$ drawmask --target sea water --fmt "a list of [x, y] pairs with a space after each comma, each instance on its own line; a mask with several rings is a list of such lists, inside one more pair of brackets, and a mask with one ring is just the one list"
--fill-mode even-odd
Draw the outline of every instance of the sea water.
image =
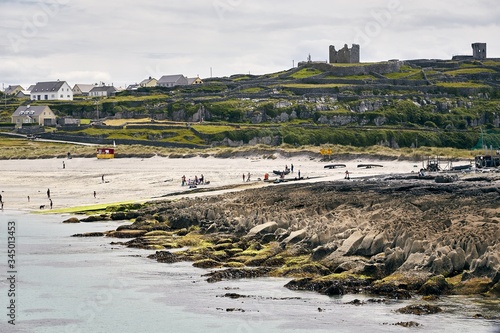
[[[104, 237], [90, 238], [69, 237], [77, 233], [112, 230], [124, 222], [61, 224], [66, 217], [28, 214], [4, 211], [0, 213], [0, 246], [1, 250], [0, 281], [0, 332], [185, 332], [318, 332], [406, 332], [411, 331], [434, 332], [478, 332], [499, 333], [499, 320], [472, 319], [478, 312], [486, 316], [499, 316], [499, 304], [483, 298], [444, 297], [437, 303], [444, 311], [436, 315], [420, 316], [399, 314], [395, 310], [410, 304], [423, 302], [417, 299], [402, 301], [389, 300], [383, 303], [367, 303], [358, 307], [347, 303], [355, 299], [367, 300], [363, 295], [349, 295], [341, 297], [329, 297], [312, 292], [295, 292], [283, 287], [289, 279], [266, 278], [237, 280], [207, 283], [204, 276], [209, 271], [192, 267], [190, 263], [162, 264], [146, 257], [155, 251], [132, 249], [110, 243], [117, 240]], [[10, 275], [8, 250], [15, 246], [15, 273]], [[404, 328], [394, 323], [414, 321], [422, 325], [415, 328]], [[9, 225], [15, 225], [15, 242], [9, 242]], [[12, 298], [15, 304], [14, 322], [9, 316]], [[237, 298], [224, 297], [228, 292], [245, 296]], [[14, 285], [15, 297], [8, 295]], [[15, 274], [14, 284], [7, 279]]]

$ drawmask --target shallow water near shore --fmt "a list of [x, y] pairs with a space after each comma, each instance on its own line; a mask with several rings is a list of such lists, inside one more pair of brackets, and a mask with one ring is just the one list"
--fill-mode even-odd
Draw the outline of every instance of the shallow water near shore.
[[[99, 223], [61, 224], [62, 216], [41, 216], [5, 211], [0, 213], [0, 242], [1, 252], [0, 308], [4, 309], [0, 322], [0, 332], [201, 332], [401, 332], [414, 331], [437, 332], [500, 332], [500, 320], [472, 319], [478, 313], [487, 316], [499, 316], [500, 303], [478, 297], [444, 297], [436, 303], [444, 311], [436, 315], [420, 316], [398, 314], [395, 310], [410, 304], [424, 302], [417, 299], [406, 301], [388, 301], [384, 303], [370, 303], [360, 306], [345, 304], [355, 299], [364, 300], [370, 298], [362, 295], [350, 295], [334, 298], [311, 292], [294, 292], [283, 287], [289, 280], [268, 278], [235, 280], [209, 284], [202, 275], [209, 271], [192, 267], [190, 263], [160, 264], [146, 257], [153, 252], [109, 244], [118, 240], [107, 238], [70, 238], [74, 233], [111, 230], [124, 223], [113, 222]], [[7, 221], [14, 221], [16, 228], [16, 326], [8, 324], [7, 309], [10, 299], [7, 295], [9, 287], [7, 279]], [[410, 321], [418, 322], [421, 326], [414, 328], [406, 328], [392, 324]], [[229, 293], [245, 296], [238, 298], [224, 297]]]

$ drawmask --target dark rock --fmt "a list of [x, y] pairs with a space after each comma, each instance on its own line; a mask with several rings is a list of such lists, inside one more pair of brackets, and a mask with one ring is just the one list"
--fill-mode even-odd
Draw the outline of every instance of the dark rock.
[[361, 301], [358, 299], [353, 299], [355, 300], [345, 303], [346, 304], [355, 305], [357, 306], [366, 304], [365, 302]]
[[266, 244], [268, 243], [276, 240], [276, 237], [274, 233], [266, 233], [268, 234], [264, 234], [260, 239], [262, 243]]
[[227, 293], [222, 296], [225, 297], [233, 299], [243, 298], [247, 298], [248, 296], [235, 293]]
[[204, 260], [199, 260], [194, 262], [193, 265], [194, 267], [207, 269], [208, 268], [212, 268], [219, 267], [221, 266], [221, 262], [215, 260], [209, 259], [202, 259]]
[[425, 304], [419, 304], [415, 305], [411, 305], [398, 309], [397, 311], [403, 314], [425, 315], [434, 314], [441, 312], [443, 312], [441, 308], [437, 306]]
[[203, 275], [209, 277], [205, 280], [210, 283], [217, 282], [224, 280], [236, 279], [249, 278], [263, 277], [268, 275], [271, 270], [267, 268], [245, 269], [230, 268], [224, 270], [216, 271]]
[[159, 262], [164, 263], [175, 263], [181, 261], [177, 256], [168, 251], [158, 251], [154, 254], [148, 256], [148, 258], [153, 259]]
[[331, 296], [338, 295], [343, 295], [349, 293], [358, 293], [368, 286], [370, 282], [368, 280], [360, 279], [350, 278], [346, 278], [337, 280], [330, 280], [306, 278], [292, 280], [285, 285], [285, 287], [291, 290], [295, 290], [314, 291], [327, 295]]
[[268, 258], [263, 264], [263, 266], [270, 267], [278, 267], [283, 266], [286, 262], [285, 258], [279, 256], [275, 256], [275, 257]]
[[337, 282], [335, 282], [327, 288], [321, 293], [323, 293], [329, 296], [345, 295], [345, 289], [343, 285]]
[[61, 223], [80, 223], [80, 220], [78, 218], [74, 217], [73, 217], [71, 218], [70, 218], [66, 220], [65, 220]]
[[108, 233], [107, 234], [108, 237], [125, 238], [134, 238], [142, 236], [146, 233], [147, 233], [147, 230], [119, 230], [121, 231], [116, 230]]
[[190, 226], [194, 226], [199, 225], [199, 222], [195, 214], [188, 214], [186, 211], [186, 214], [172, 216], [170, 220], [170, 226], [172, 229], [176, 229], [189, 228]]
[[102, 237], [106, 234], [102, 232], [88, 232], [90, 233], [76, 234], [75, 234], [70, 237]]
[[102, 221], [106, 221], [110, 220], [110, 217], [106, 214], [102, 214], [100, 215], [93, 215], [86, 218], [81, 219], [80, 222], [93, 222]]
[[245, 310], [240, 308], [227, 308], [226, 311], [229, 312], [234, 312], [236, 311], [241, 312], [245, 312]]
[[317, 261], [322, 259], [329, 255], [337, 249], [337, 247], [335, 246], [319, 246], [315, 248], [312, 253], [312, 260], [313, 260]]
[[396, 299], [409, 299], [412, 297], [410, 292], [397, 286], [390, 284], [384, 284], [382, 285], [373, 285], [367, 288], [366, 291], [370, 294], [385, 296], [389, 298]]
[[418, 291], [418, 293], [425, 295], [441, 295], [449, 291], [450, 287], [448, 283], [446, 281], [445, 277], [441, 275], [440, 275], [430, 278]]
[[413, 321], [408, 321], [410, 322], [399, 322], [392, 325], [405, 327], [407, 328], [412, 327], [418, 327], [422, 325], [418, 323]]

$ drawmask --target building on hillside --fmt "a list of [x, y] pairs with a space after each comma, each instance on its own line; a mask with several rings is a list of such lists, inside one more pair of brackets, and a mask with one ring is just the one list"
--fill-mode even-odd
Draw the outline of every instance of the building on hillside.
[[115, 96], [117, 91], [115, 87], [113, 86], [96, 86], [90, 90], [89, 95], [91, 97], [108, 97]]
[[73, 88], [72, 89], [74, 96], [89, 96], [90, 90], [99, 85], [95, 84], [75, 84]]
[[28, 92], [31, 92], [35, 86], [36, 85], [30, 85], [27, 89]]
[[23, 87], [19, 85], [15, 85], [13, 86], [9, 85], [5, 90], [4, 93], [7, 95], [17, 95], [19, 92], [24, 91]]
[[62, 118], [57, 119], [57, 124], [61, 125], [62, 126], [80, 126], [81, 124], [81, 119], [80, 119], [67, 116]]
[[328, 63], [325, 61], [313, 61], [310, 53], [307, 58], [307, 61], [302, 61], [298, 62], [298, 67], [301, 67], [306, 65], [315, 64], [321, 64]]
[[132, 84], [127, 86], [126, 90], [133, 91], [134, 91], [140, 88], [140, 85], [136, 83], [137, 84]]
[[163, 76], [158, 80], [157, 85], [161, 87], [168, 87], [183, 86], [188, 85], [188, 81], [186, 77], [185, 77], [181, 74], [177, 74], [179, 75], [167, 75]]
[[158, 82], [158, 80], [150, 76], [148, 79], [145, 79], [139, 83], [139, 86], [142, 87], [156, 87]]
[[472, 55], [456, 55], [452, 57], [452, 60], [457, 61], [478, 60], [483, 60], [487, 59], [487, 54], [486, 50], [487, 48], [487, 44], [485, 43], [476, 42], [471, 44], [472, 50]]
[[18, 107], [11, 117], [11, 121], [18, 127], [22, 127], [22, 124], [30, 124], [35, 123], [44, 126], [52, 125], [56, 124], [56, 116], [52, 110], [47, 106], [32, 106], [28, 105]]
[[51, 82], [38, 82], [33, 88], [30, 92], [31, 100], [73, 100], [73, 92], [71, 88], [66, 81], [53, 81]]
[[474, 43], [470, 46], [472, 46], [473, 52], [473, 58], [476, 60], [483, 60], [487, 58], [486, 48], [487, 44], [485, 43]]
[[203, 81], [202, 80], [199, 76], [195, 78], [188, 78], [188, 85], [194, 85], [203, 84]]
[[333, 45], [330, 45], [329, 50], [329, 63], [360, 63], [360, 46], [357, 44], [352, 44], [352, 48], [348, 48], [346, 43], [343, 48], [337, 51]]
[[17, 98], [30, 98], [30, 92], [25, 90], [21, 91], [20, 91], [14, 96]]

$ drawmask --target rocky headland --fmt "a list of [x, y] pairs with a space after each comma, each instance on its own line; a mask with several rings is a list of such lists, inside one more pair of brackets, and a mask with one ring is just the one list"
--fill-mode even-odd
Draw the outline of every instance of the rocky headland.
[[440, 182], [435, 179], [416, 179], [412, 177], [377, 177], [357, 180], [307, 183], [295, 182], [218, 195], [148, 203], [144, 205], [118, 207], [115, 212], [92, 217], [90, 221], [106, 219], [120, 220], [131, 219], [135, 222], [101, 234], [77, 236], [104, 236], [120, 238], [119, 244], [157, 251], [149, 258], [165, 263], [192, 261], [194, 266], [214, 270], [206, 275], [208, 283], [228, 279], [268, 276], [291, 277], [288, 288], [298, 290], [311, 290], [330, 295], [364, 292], [368, 294], [396, 298], [409, 298], [416, 294], [427, 296], [446, 294], [481, 294], [494, 297], [500, 295], [500, 191], [498, 187], [500, 177], [493, 174], [488, 176]]

